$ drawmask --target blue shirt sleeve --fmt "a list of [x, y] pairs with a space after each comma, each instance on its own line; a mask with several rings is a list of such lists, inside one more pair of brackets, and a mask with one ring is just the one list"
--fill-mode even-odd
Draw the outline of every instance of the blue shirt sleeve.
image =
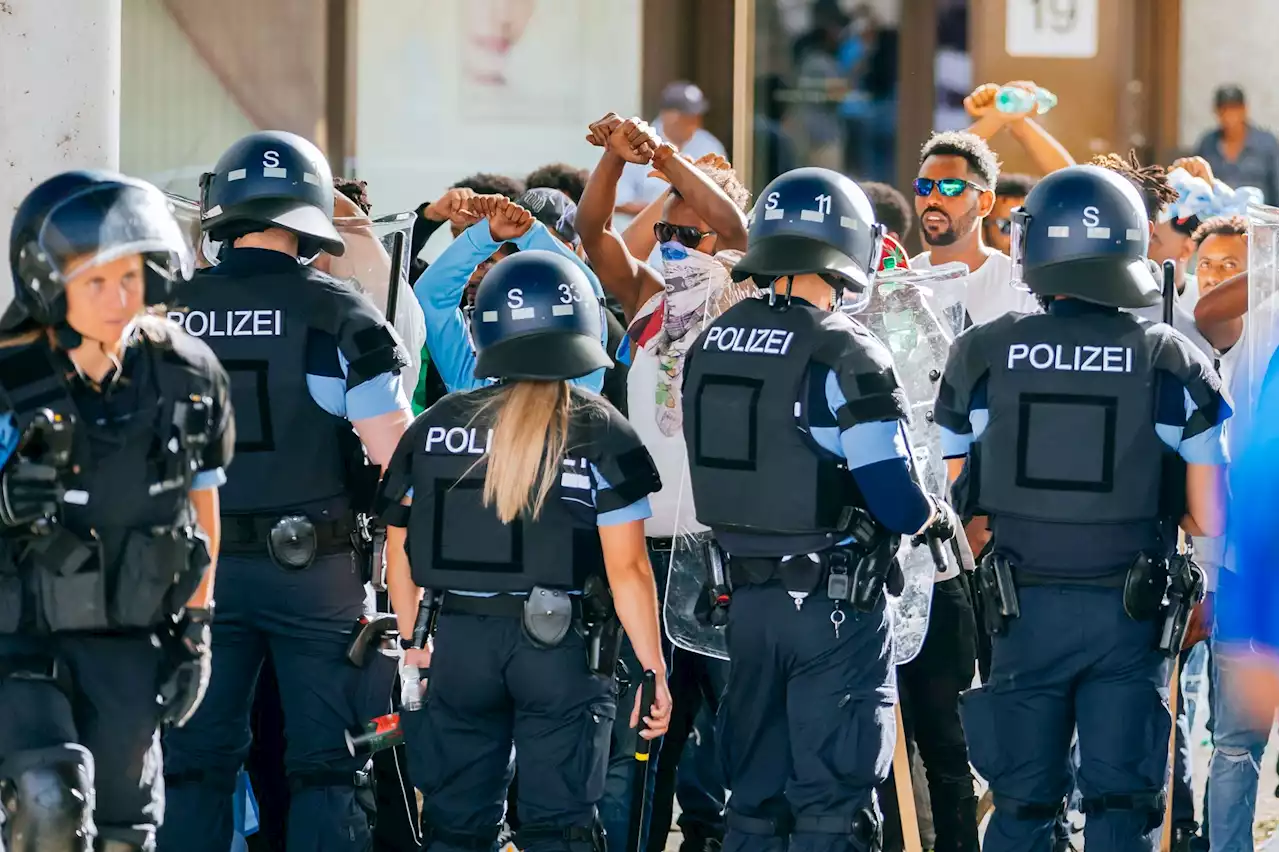
[[306, 379], [309, 392], [317, 405], [330, 414], [353, 422], [401, 410], [410, 410], [399, 371], [380, 374], [349, 390], [345, 384], [349, 364], [347, 358], [334, 347], [336, 371], [329, 366], [329, 362], [319, 363], [314, 357], [309, 364]]
[[[485, 386], [488, 382], [474, 377], [476, 359], [465, 318], [458, 305], [471, 275], [479, 264], [496, 253], [502, 244], [493, 239], [487, 219], [470, 227], [454, 240], [414, 283], [414, 292], [424, 312], [427, 348], [449, 392], [470, 390]], [[585, 271], [597, 298], [602, 298], [603, 292], [598, 279], [575, 253], [557, 239], [538, 221], [527, 232], [513, 242], [519, 250], [542, 249], [557, 252], [569, 258]], [[604, 372], [602, 368], [572, 382], [598, 394], [603, 386]], [[607, 340], [607, 330], [602, 321], [602, 342]]]
[[[625, 507], [598, 514], [597, 519], [597, 526], [602, 527], [617, 525], [633, 521], [646, 519], [652, 516], [648, 497], [645, 496]], [[593, 463], [591, 469], [595, 482], [596, 490], [608, 490], [611, 486]]]
[[17, 448], [21, 437], [16, 426], [16, 421], [11, 412], [0, 415], [0, 469], [6, 464]]
[[1162, 371], [1156, 376], [1156, 431], [1161, 440], [1169, 447], [1175, 450], [1188, 464], [1225, 465], [1227, 461], [1224, 424], [1219, 422], [1192, 436], [1185, 436], [1185, 428], [1188, 420], [1197, 408], [1187, 389], [1170, 374]]
[[[839, 455], [845, 458], [872, 515], [890, 531], [904, 534], [917, 532], [929, 517], [931, 507], [911, 474], [909, 448], [904, 424], [898, 420], [860, 423], [839, 432]], [[847, 403], [834, 372], [828, 371], [824, 387], [828, 410], [832, 417]]]
[[974, 387], [971, 393], [967, 429], [962, 432], [956, 432], [944, 426], [939, 425], [942, 451], [944, 459], [962, 458], [968, 455], [972, 443], [982, 435], [989, 423], [989, 413], [987, 407], [987, 379], [984, 375]]
[[224, 469], [220, 467], [212, 470], [202, 470], [195, 473], [189, 490], [195, 491], [216, 488], [220, 487], [226, 483], [226, 477]]

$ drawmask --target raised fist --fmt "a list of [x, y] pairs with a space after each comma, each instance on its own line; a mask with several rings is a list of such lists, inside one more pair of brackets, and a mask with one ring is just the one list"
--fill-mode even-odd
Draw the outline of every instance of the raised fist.
[[586, 138], [588, 142], [595, 146], [604, 148], [608, 147], [609, 138], [616, 128], [622, 123], [622, 119], [615, 113], [610, 112], [599, 120], [590, 124]]
[[654, 154], [663, 142], [648, 123], [638, 118], [633, 117], [624, 121], [616, 127], [609, 138], [608, 145], [613, 152], [628, 162], [643, 164], [650, 163]]

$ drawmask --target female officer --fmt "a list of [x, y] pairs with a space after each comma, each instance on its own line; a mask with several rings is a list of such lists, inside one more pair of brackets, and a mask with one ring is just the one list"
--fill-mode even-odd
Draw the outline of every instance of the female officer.
[[157, 727], [162, 722], [184, 724], [200, 703], [209, 674], [209, 625], [219, 530], [218, 492], [234, 441], [227, 377], [207, 347], [145, 308], [163, 301], [172, 283], [191, 272], [191, 254], [164, 196], [152, 185], [104, 172], [69, 172], [47, 180], [28, 195], [16, 213], [9, 242], [16, 301], [0, 323], [0, 744], [0, 847], [15, 852], [122, 852], [151, 848], [163, 807]]
[[[584, 274], [572, 262], [551, 252], [531, 250], [500, 260], [477, 289], [473, 329], [477, 355], [476, 378], [498, 378], [497, 385], [447, 396], [418, 418], [402, 439], [381, 483], [379, 505], [388, 526], [388, 584], [403, 636], [411, 634], [422, 588], [442, 593], [426, 708], [406, 721], [407, 743], [422, 793], [426, 847], [434, 852], [490, 849], [495, 841], [513, 768], [512, 744], [520, 760], [519, 847], [530, 852], [603, 850], [596, 805], [602, 794], [615, 707], [612, 658], [590, 659], [582, 628], [601, 604], [615, 609], [643, 667], [658, 675], [657, 699], [651, 708], [631, 708], [632, 725], [644, 714], [647, 740], [664, 733], [671, 708], [661, 651], [655, 587], [642, 533], [650, 495], [661, 487], [653, 462], [632, 428], [608, 402], [568, 383], [610, 363], [600, 340], [601, 309]], [[428, 662], [424, 652], [410, 651], [409, 663]], [[598, 584], [607, 577], [613, 600]]]

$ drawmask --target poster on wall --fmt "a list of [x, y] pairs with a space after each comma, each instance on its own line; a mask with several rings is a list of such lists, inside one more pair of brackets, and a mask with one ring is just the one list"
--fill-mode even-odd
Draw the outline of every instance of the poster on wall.
[[582, 20], [586, 12], [584, 0], [467, 0], [461, 17], [462, 71], [459, 79], [462, 116], [469, 120], [485, 121], [558, 123], [580, 117], [582, 111], [581, 82], [585, 70], [582, 58]]

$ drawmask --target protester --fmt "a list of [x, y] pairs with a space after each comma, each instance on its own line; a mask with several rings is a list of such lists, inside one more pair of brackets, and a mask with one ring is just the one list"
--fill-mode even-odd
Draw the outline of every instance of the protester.
[[914, 183], [916, 212], [920, 221], [922, 237], [929, 249], [911, 259], [912, 268], [927, 268], [951, 261], [963, 262], [970, 270], [957, 299], [943, 303], [935, 295], [935, 307], [956, 329], [986, 322], [1010, 311], [1026, 313], [1039, 311], [1038, 305], [1029, 292], [1013, 287], [1010, 258], [984, 244], [981, 226], [983, 219], [991, 214], [995, 204], [994, 189], [1000, 169], [995, 155], [983, 139], [966, 132], [935, 133], [922, 148], [919, 173]]
[[[731, 285], [728, 272], [747, 243], [744, 209], [750, 196], [728, 164], [714, 159], [692, 163], [637, 117], [626, 121], [611, 113], [590, 126], [590, 141], [606, 149], [586, 186], [577, 221], [583, 245], [604, 286], [617, 299], [628, 322], [631, 368], [627, 382], [630, 422], [655, 459], [664, 487], [650, 498], [654, 516], [646, 520], [645, 530], [660, 586], [664, 585], [674, 537], [706, 529], [696, 521], [687, 473], [679, 390], [685, 354], [706, 322], [748, 291]], [[725, 679], [724, 666], [695, 654], [677, 651], [672, 663], [671, 685], [680, 708], [657, 762], [661, 793], [655, 793], [650, 847], [658, 846], [670, 821], [670, 797], [681, 752], [707, 693], [719, 694]], [[647, 265], [632, 254], [610, 222], [618, 182], [625, 164], [656, 170], [668, 183], [661, 218], [652, 228], [662, 250], [662, 273]], [[609, 777], [610, 796], [602, 803], [602, 815], [609, 837], [624, 838], [631, 778], [628, 729], [616, 724]], [[718, 808], [689, 808], [680, 822], [689, 850], [724, 837]], [[692, 789], [691, 796], [724, 804], [724, 784], [721, 779]], [[698, 755], [708, 757], [712, 749], [699, 747]], [[624, 662], [632, 653], [627, 643], [623, 652]], [[718, 772], [694, 773], [717, 779]], [[711, 811], [712, 820], [697, 820]]]
[[1203, 134], [1194, 152], [1208, 162], [1217, 176], [1232, 187], [1253, 186], [1262, 190], [1266, 204], [1274, 206], [1280, 203], [1280, 145], [1275, 134], [1250, 123], [1243, 90], [1237, 85], [1223, 85], [1214, 92], [1214, 105], [1218, 128]]
[[[709, 154], [726, 155], [723, 143], [703, 127], [703, 118], [710, 105], [701, 88], [687, 81], [677, 81], [668, 85], [661, 94], [659, 115], [652, 125], [655, 133], [681, 153], [695, 160]], [[635, 216], [666, 190], [664, 181], [649, 176], [650, 169], [642, 163], [628, 164], [618, 185], [617, 212], [626, 216]]]
[[867, 181], [858, 183], [872, 202], [877, 222], [885, 226], [889, 236], [899, 243], [904, 242], [910, 233], [913, 214], [905, 196], [892, 186], [880, 182]]
[[1027, 195], [1036, 184], [1036, 179], [1028, 174], [1000, 174], [995, 187], [995, 202], [991, 214], [983, 220], [983, 236], [987, 245], [1007, 255], [1010, 249], [1011, 215], [1012, 211], [1021, 205]]
[[525, 189], [546, 188], [554, 189], [563, 193], [575, 204], [579, 203], [589, 175], [588, 170], [574, 167], [564, 163], [551, 163], [533, 171], [525, 179]]

